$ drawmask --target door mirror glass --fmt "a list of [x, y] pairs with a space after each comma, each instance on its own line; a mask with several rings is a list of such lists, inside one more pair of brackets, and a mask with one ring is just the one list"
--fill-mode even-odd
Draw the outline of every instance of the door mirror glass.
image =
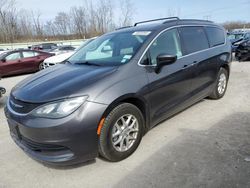
[[157, 60], [156, 73], [159, 73], [162, 67], [167, 65], [174, 64], [172, 63], [176, 62], [177, 58], [177, 55], [161, 54], [157, 56]]
[[161, 54], [157, 56], [157, 66], [160, 66], [169, 65], [173, 63], [177, 60], [177, 56], [175, 55], [163, 54]]

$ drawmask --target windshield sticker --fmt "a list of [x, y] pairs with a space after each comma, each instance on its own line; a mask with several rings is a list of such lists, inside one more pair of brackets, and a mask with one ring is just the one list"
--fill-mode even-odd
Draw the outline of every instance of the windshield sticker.
[[132, 56], [133, 55], [125, 55], [123, 58], [123, 59], [130, 60]]
[[122, 59], [121, 63], [126, 63], [127, 59]]
[[121, 63], [125, 63], [129, 60], [131, 59], [132, 55], [125, 55], [122, 60]]
[[152, 32], [150, 31], [137, 31], [135, 32], [131, 35], [135, 35], [136, 37], [136, 35], [143, 36], [147, 36]]

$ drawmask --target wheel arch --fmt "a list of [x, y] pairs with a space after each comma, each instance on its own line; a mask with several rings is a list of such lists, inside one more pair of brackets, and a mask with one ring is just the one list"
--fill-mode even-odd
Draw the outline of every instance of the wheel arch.
[[111, 110], [115, 108], [117, 106], [122, 103], [129, 103], [135, 105], [141, 112], [144, 118], [144, 134], [149, 130], [150, 124], [149, 107], [147, 102], [144, 98], [139, 96], [135, 94], [126, 94], [116, 99], [111, 103], [108, 106], [104, 112], [102, 116], [102, 118], [107, 116]]
[[223, 68], [228, 72], [228, 77], [230, 74], [230, 66], [228, 64], [224, 64], [220, 67]]

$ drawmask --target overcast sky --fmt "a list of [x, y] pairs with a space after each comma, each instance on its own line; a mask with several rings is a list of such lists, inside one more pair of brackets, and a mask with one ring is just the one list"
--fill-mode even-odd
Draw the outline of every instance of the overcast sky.
[[[169, 16], [169, 14], [178, 14], [180, 18], [186, 18], [209, 19], [219, 23], [227, 21], [250, 21], [250, 0], [131, 0], [134, 5], [136, 9], [136, 13], [134, 16], [134, 21], [139, 21], [149, 19]], [[69, 11], [70, 7], [80, 5], [84, 6], [84, 0], [16, 0], [20, 8], [31, 9], [35, 11], [39, 10], [42, 14], [42, 20], [48, 20], [53, 19], [57, 12], [64, 11]], [[114, 0], [116, 8], [118, 5], [118, 0]], [[98, 0], [92, 0], [94, 2]]]

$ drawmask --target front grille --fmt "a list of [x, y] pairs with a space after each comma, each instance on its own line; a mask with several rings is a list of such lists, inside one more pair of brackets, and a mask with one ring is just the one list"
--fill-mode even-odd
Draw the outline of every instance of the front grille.
[[16, 99], [11, 95], [9, 101], [9, 105], [13, 111], [14, 111], [21, 114], [26, 114], [30, 112], [39, 106], [43, 104], [37, 103], [29, 103], [21, 101]]
[[23, 144], [28, 148], [34, 151], [39, 152], [48, 152], [53, 151], [55, 152], [60, 151], [67, 150], [69, 149], [63, 146], [54, 145], [46, 144], [37, 143], [30, 140], [22, 136], [21, 139], [22, 144]]

